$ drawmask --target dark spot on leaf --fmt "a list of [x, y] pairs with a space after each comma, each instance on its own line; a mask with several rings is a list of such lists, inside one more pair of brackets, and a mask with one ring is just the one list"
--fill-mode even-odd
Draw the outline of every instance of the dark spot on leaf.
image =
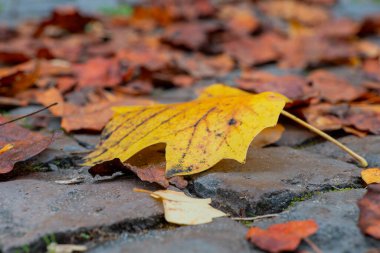
[[231, 118], [228, 123], [228, 125], [232, 126], [230, 125], [234, 125], [238, 122], [233, 118]]

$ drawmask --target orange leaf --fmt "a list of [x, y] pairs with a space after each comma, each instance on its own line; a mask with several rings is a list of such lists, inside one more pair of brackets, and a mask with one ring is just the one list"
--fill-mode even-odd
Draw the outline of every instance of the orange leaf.
[[361, 173], [362, 179], [367, 183], [365, 184], [380, 183], [380, 168], [370, 168], [363, 170]]
[[271, 226], [266, 230], [257, 227], [253, 227], [247, 232], [246, 238], [258, 247], [269, 252], [293, 251], [297, 248], [301, 241], [303, 239], [317, 232], [318, 228], [317, 223], [313, 220], [305, 220], [303, 221], [292, 221], [285, 223], [279, 224], [275, 224]]

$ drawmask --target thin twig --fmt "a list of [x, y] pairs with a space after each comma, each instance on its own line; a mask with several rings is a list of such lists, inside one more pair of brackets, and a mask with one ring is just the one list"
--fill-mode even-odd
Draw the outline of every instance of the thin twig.
[[252, 221], [260, 219], [275, 217], [279, 216], [279, 214], [266, 214], [268, 215], [264, 215], [252, 217], [235, 217], [231, 218], [234, 220], [241, 221]]
[[304, 121], [293, 115], [283, 110], [281, 114], [288, 118], [298, 123], [307, 128], [311, 131], [319, 135], [329, 141], [333, 143], [346, 152], [359, 162], [362, 167], [366, 167], [368, 166], [368, 162], [362, 157], [346, 146], [329, 135], [320, 130]]
[[304, 238], [304, 240], [312, 249], [315, 253], [324, 253], [321, 250], [312, 240], [308, 238]]
[[0, 127], [5, 125], [19, 120], [33, 115], [39, 113], [52, 107], [53, 106], [57, 105], [58, 103], [56, 102], [48, 106], [36, 111], [22, 116], [11, 120], [3, 123], [0, 123]]

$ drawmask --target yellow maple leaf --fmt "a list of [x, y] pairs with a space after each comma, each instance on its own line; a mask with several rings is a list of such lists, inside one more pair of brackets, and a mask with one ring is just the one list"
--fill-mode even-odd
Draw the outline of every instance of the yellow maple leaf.
[[134, 191], [139, 192], [149, 193], [151, 197], [162, 200], [164, 208], [165, 218], [168, 222], [181, 225], [194, 225], [207, 223], [211, 222], [213, 218], [228, 216], [225, 213], [210, 206], [211, 200], [210, 198], [204, 199], [193, 198], [185, 195], [183, 192], [179, 192], [170, 190], [160, 190], [153, 192], [148, 191], [141, 189], [134, 189]]
[[230, 87], [219, 84], [215, 84], [205, 89], [198, 99], [189, 102], [176, 104], [127, 107], [116, 107], [114, 117], [108, 124], [102, 134], [102, 141], [95, 150], [86, 159], [85, 165], [90, 166], [117, 158], [124, 162], [141, 150], [154, 144], [161, 143], [166, 143], [166, 176], [187, 175], [197, 173], [208, 169], [223, 159], [233, 159], [241, 163], [245, 162], [247, 150], [254, 137], [266, 128], [276, 125], [280, 114], [288, 99], [283, 95], [272, 92], [266, 92], [255, 95]]
[[367, 183], [365, 184], [380, 183], [380, 168], [370, 168], [363, 170], [361, 173], [362, 179]]

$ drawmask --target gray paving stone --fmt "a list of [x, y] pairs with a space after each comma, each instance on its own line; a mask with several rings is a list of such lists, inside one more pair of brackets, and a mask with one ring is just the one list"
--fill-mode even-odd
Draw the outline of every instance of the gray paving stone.
[[262, 252], [253, 249], [245, 239], [245, 235], [247, 231], [246, 227], [227, 218], [214, 219], [212, 223], [194, 226], [181, 227], [164, 231], [152, 231], [144, 235], [140, 235], [137, 237], [128, 237], [99, 247], [91, 251], [91, 253], [112, 252], [116, 253], [119, 252], [148, 253], [199, 253], [203, 252], [212, 253], [230, 253], [237, 252], [241, 253], [254, 252]]
[[87, 182], [77, 185], [57, 185], [54, 180], [68, 178], [57, 172], [49, 172], [45, 173], [35, 173], [0, 184], [0, 252], [13, 252], [24, 245], [29, 245], [31, 252], [44, 252], [43, 236], [54, 234], [73, 234], [79, 231], [90, 231], [94, 229], [111, 231], [119, 228], [123, 231], [131, 230], [136, 231], [155, 226], [162, 221], [163, 213], [161, 204], [145, 194], [132, 192], [134, 187], [149, 189], [149, 185], [140, 182], [135, 179], [125, 177], [121, 177], [94, 182]]
[[330, 190], [335, 188], [356, 187], [361, 187], [359, 176], [360, 170], [353, 165], [337, 160], [327, 158], [323, 156], [302, 151], [286, 147], [273, 147], [275, 148], [255, 149], [250, 149], [247, 156], [247, 160], [245, 164], [241, 164], [231, 160], [222, 161], [213, 168], [193, 178], [192, 192], [201, 197], [211, 197], [215, 206], [234, 215], [251, 216], [269, 213], [276, 213], [287, 207], [294, 198], [303, 196], [309, 193]]
[[[318, 232], [309, 238], [324, 252], [335, 253], [346, 253], [367, 252], [371, 249], [380, 249], [380, 242], [373, 239], [362, 234], [357, 226], [359, 210], [357, 206], [357, 202], [365, 193], [365, 189], [356, 189], [354, 190], [340, 191], [318, 194], [312, 198], [298, 203], [288, 211], [283, 213], [278, 217], [255, 222], [253, 225], [264, 228], [272, 224], [286, 222], [292, 220], [296, 220], [315, 219], [319, 226]], [[310, 250], [304, 243], [303, 242], [302, 248]]]
[[[353, 136], [348, 136], [339, 139], [341, 142], [349, 147], [359, 154], [366, 158], [369, 164], [369, 167], [380, 167], [380, 136], [369, 136], [362, 138], [357, 137]], [[333, 144], [329, 142], [326, 142], [319, 144], [305, 148], [305, 150], [316, 153], [322, 154], [326, 156], [338, 159], [352, 163], [356, 162], [345, 152], [344, 152]]]

